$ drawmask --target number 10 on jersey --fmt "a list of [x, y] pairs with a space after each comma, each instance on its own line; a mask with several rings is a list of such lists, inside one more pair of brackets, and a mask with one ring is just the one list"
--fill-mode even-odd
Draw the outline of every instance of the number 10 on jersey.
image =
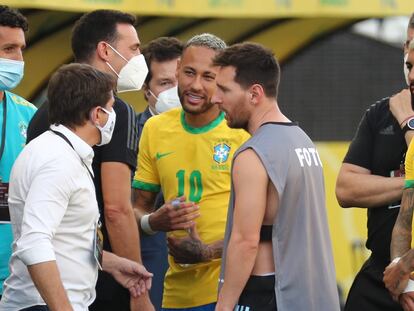
[[176, 174], [176, 175], [178, 182], [178, 196], [182, 196], [184, 195], [185, 183], [189, 182], [190, 189], [190, 193], [189, 194], [188, 199], [193, 202], [199, 202], [201, 199], [203, 191], [202, 180], [202, 176], [200, 171], [196, 170], [192, 171], [191, 174], [187, 175], [185, 170], [179, 170]]

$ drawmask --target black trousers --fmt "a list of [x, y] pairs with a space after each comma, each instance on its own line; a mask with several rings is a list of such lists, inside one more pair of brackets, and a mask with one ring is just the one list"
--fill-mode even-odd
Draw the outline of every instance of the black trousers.
[[401, 305], [393, 301], [383, 282], [383, 272], [388, 264], [382, 261], [376, 260], [372, 255], [364, 264], [359, 272], [356, 276], [349, 293], [347, 299], [345, 306], [344, 311], [381, 311], [385, 310], [390, 311], [403, 311]]
[[130, 311], [130, 298], [129, 291], [116, 282], [111, 275], [104, 271], [98, 271], [98, 279], [96, 287], [96, 298], [94, 302], [89, 306], [89, 311]]
[[275, 291], [275, 277], [273, 274], [268, 276], [250, 276], [240, 296], [236, 310], [255, 311], [276, 311], [277, 309]]

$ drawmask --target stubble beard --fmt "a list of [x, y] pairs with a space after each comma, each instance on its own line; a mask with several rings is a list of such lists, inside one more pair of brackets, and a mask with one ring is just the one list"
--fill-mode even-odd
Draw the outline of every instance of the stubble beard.
[[187, 113], [193, 115], [199, 115], [204, 113], [211, 109], [214, 105], [211, 101], [206, 101], [200, 106], [195, 107], [195, 109], [191, 109], [194, 108], [191, 104], [186, 103], [185, 100], [183, 93], [179, 88], [179, 97], [181, 104], [183, 110]]

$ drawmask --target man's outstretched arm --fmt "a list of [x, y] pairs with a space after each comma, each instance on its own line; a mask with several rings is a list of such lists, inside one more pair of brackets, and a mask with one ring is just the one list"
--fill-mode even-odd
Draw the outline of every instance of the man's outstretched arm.
[[[119, 162], [103, 162], [101, 165], [101, 177], [105, 222], [112, 251], [117, 255], [142, 264], [140, 246], [139, 233], [132, 206], [131, 197], [131, 169], [127, 164]], [[146, 305], [150, 305], [149, 297], [147, 293], [138, 298], [131, 297], [131, 304], [137, 304], [139, 299], [142, 305], [143, 301]], [[132, 310], [138, 310], [153, 311], [151, 307], [146, 308], [133, 306]]]

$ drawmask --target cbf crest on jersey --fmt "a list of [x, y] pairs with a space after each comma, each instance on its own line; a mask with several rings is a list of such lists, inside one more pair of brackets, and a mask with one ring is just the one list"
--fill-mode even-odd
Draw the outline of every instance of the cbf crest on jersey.
[[27, 137], [27, 124], [25, 122], [21, 121], [18, 125], [20, 134], [24, 139], [25, 141]]
[[229, 156], [231, 147], [224, 143], [220, 143], [214, 146], [214, 153], [213, 157], [214, 161], [218, 163], [218, 164], [222, 164], [226, 162]]

